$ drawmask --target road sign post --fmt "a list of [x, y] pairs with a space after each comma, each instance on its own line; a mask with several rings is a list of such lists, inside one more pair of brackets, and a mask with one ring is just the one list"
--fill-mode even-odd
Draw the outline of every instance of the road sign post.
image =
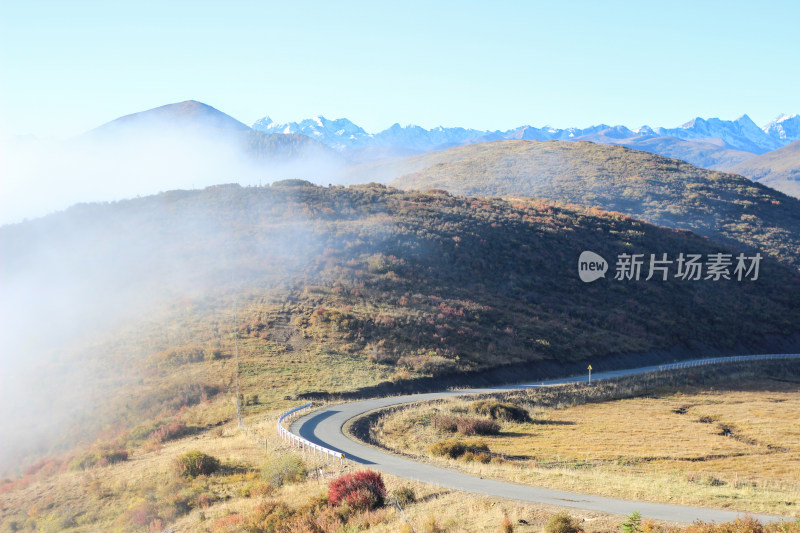
[[588, 367], [589, 373], [588, 384], [591, 385], [591, 375], [592, 367], [590, 364]]

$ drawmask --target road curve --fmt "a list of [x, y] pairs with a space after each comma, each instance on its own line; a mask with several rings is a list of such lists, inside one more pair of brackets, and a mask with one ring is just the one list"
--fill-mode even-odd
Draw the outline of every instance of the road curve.
[[[472, 394], [493, 393], [500, 391], [565, 383], [587, 381], [587, 376], [480, 389], [473, 389], [401, 396], [360, 401], [326, 407], [300, 418], [290, 425], [290, 431], [314, 443], [345, 454], [348, 459], [373, 469], [401, 477], [453, 489], [528, 502], [551, 504], [575, 509], [599, 511], [625, 515], [638, 511], [643, 517], [688, 523], [697, 520], [722, 522], [733, 520], [745, 514], [734, 511], [634, 501], [574, 493], [482, 478], [418, 462], [388, 453], [353, 440], [343, 433], [342, 428], [348, 420], [373, 410], [399, 404]], [[592, 381], [659, 370], [659, 365], [639, 368], [599, 373], [592, 375]], [[788, 518], [762, 514], [748, 513], [752, 517], [765, 521], [775, 521]], [[703, 364], [730, 361], [732, 357], [700, 360]], [[790, 354], [780, 358], [800, 358], [800, 354]], [[739, 356], [738, 360], [753, 359], [757, 357]], [[681, 365], [691, 366], [700, 362], [686, 362]]]

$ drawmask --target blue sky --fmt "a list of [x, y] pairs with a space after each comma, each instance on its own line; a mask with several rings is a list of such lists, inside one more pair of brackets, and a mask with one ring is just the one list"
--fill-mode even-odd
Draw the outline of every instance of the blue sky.
[[779, 114], [800, 112], [800, 51], [794, 26], [800, 18], [800, 2], [613, 2], [372, 2], [150, 1], [0, 1], [0, 135], [32, 134], [42, 137], [66, 138], [125, 114], [188, 99], [201, 100], [249, 124], [267, 114], [277, 121], [298, 120], [319, 114], [332, 118], [347, 117], [372, 132], [396, 122], [506, 130], [522, 124], [583, 127], [597, 123], [676, 126], [696, 116], [733, 119], [746, 112], [761, 126]]

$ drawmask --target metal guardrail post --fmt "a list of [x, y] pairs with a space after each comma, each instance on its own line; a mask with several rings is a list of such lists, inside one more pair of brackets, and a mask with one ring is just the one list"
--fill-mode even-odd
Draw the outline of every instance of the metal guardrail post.
[[344, 457], [343, 453], [334, 451], [311, 442], [300, 436], [293, 434], [282, 425], [282, 421], [291, 419], [302, 413], [310, 411], [312, 404], [311, 402], [293, 409], [282, 414], [278, 419], [277, 424], [279, 434], [283, 437], [284, 441], [288, 439], [292, 441], [292, 445], [296, 445], [305, 452], [310, 449], [314, 451], [314, 456], [317, 457], [317, 450], [331, 460], [337, 457], [340, 459], [340, 464], [343, 464]]

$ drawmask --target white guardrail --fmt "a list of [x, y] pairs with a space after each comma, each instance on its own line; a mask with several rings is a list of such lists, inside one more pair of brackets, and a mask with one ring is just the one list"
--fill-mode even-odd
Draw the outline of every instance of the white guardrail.
[[304, 438], [294, 434], [282, 425], [284, 420], [290, 420], [298, 415], [307, 411], [312, 407], [313, 402], [308, 403], [290, 410], [283, 414], [278, 418], [277, 425], [278, 432], [284, 441], [290, 442], [305, 451], [313, 451], [314, 455], [320, 454], [331, 458], [338, 458], [341, 464], [344, 458], [344, 454], [324, 447], [311, 442]]
[[760, 360], [795, 359], [800, 358], [800, 354], [763, 354], [759, 355], [748, 355], [710, 358], [659, 365], [659, 370], [664, 370], [688, 368], [704, 365], [737, 362], [742, 362]]

